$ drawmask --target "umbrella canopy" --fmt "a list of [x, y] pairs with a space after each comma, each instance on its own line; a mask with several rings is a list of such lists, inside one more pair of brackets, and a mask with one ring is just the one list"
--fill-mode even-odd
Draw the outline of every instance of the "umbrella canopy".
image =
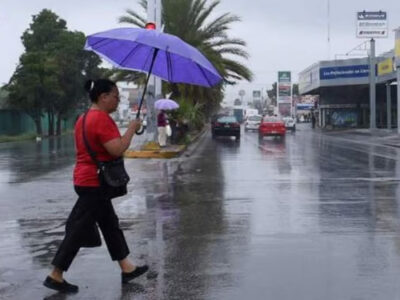
[[140, 28], [117, 28], [88, 36], [85, 45], [85, 49], [93, 51], [116, 67], [122, 69], [143, 71], [157, 76], [171, 83], [184, 83], [210, 87], [215, 85], [220, 82], [222, 78], [210, 62], [195, 48], [175, 36], [157, 31]]
[[155, 106], [156, 109], [161, 110], [172, 110], [177, 109], [179, 108], [179, 104], [176, 102], [170, 99], [160, 99], [156, 101], [154, 106]]

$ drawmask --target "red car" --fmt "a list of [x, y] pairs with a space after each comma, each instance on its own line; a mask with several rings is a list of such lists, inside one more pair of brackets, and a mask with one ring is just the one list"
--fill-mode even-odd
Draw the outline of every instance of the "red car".
[[279, 118], [278, 117], [270, 116], [265, 116], [262, 120], [259, 127], [258, 132], [259, 130], [259, 139], [261, 139], [265, 136], [277, 136], [284, 137], [286, 133], [285, 123]]

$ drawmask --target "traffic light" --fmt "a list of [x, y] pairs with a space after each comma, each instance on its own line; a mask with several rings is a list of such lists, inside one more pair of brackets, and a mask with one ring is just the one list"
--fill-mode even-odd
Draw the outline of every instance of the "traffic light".
[[152, 22], [148, 22], [147, 24], [146, 22], [145, 29], [154, 30], [156, 29], [156, 24]]

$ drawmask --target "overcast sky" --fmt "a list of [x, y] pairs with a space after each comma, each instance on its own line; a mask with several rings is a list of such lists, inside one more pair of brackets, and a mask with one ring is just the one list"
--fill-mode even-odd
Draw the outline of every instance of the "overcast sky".
[[[244, 89], [247, 97], [251, 95], [251, 91], [269, 88], [276, 79], [278, 70], [288, 70], [293, 72], [293, 81], [298, 81], [298, 73], [317, 61], [335, 58], [335, 55], [346, 53], [365, 40], [356, 38], [356, 12], [364, 10], [371, 11], [381, 10], [388, 12], [389, 30], [389, 38], [377, 40], [377, 54], [385, 52], [394, 48], [394, 38], [393, 29], [400, 27], [400, 0], [330, 0], [330, 19], [328, 15], [328, 0], [221, 0], [221, 4], [216, 9], [216, 15], [229, 12], [242, 18], [242, 22], [235, 24], [230, 31], [230, 36], [245, 39], [250, 58], [246, 63], [255, 75], [252, 83], [243, 82], [233, 87], [228, 88], [226, 95], [229, 100], [238, 97], [239, 89]], [[7, 82], [14, 71], [20, 56], [24, 51], [20, 38], [24, 30], [28, 28], [32, 20], [32, 15], [38, 14], [44, 7], [50, 9], [66, 21], [69, 29], [83, 31], [86, 35], [112, 28], [123, 26], [116, 21], [118, 17], [125, 14], [127, 8], [140, 10], [135, 0], [70, 0], [66, 1], [54, 0], [0, 0], [0, 37], [2, 38], [0, 68], [0, 84]], [[328, 19], [330, 20], [330, 52], [328, 45]]]

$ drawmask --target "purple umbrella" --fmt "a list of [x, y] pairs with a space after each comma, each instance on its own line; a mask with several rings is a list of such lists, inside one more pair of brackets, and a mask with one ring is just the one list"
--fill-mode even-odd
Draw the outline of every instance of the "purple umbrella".
[[161, 110], [172, 110], [177, 109], [179, 108], [179, 104], [174, 101], [170, 99], [160, 99], [156, 101], [154, 105], [156, 109]]
[[175, 36], [154, 30], [139, 28], [117, 28], [88, 36], [85, 45], [85, 49], [93, 51], [116, 67], [121, 69], [136, 70], [143, 71], [148, 73], [145, 86], [138, 110], [137, 117], [139, 117], [150, 74], [155, 75], [169, 82], [176, 83], [185, 83], [209, 87], [213, 86], [220, 82], [222, 78], [210, 62], [196, 49]]
[[157, 76], [169, 82], [176, 83], [185, 83], [209, 87], [213, 86], [221, 81], [221, 77], [211, 63], [195, 48], [173, 35], [162, 33], [156, 30], [152, 30], [140, 28], [118, 28], [88, 36], [86, 42], [85, 49], [93, 51], [116, 67], [122, 69], [143, 71]]

